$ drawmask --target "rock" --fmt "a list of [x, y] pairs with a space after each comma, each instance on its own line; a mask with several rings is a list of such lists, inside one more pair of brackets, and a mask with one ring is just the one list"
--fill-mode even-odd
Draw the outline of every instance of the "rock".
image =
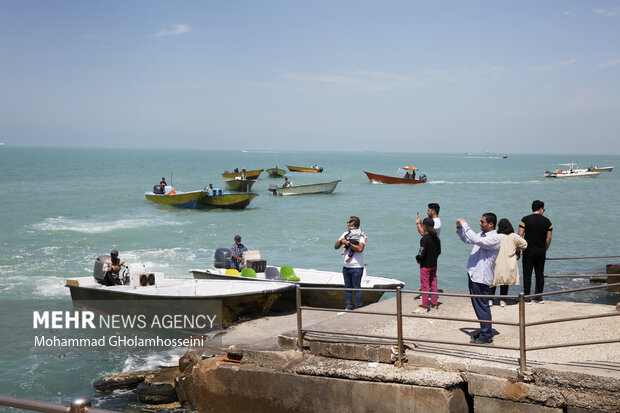
[[153, 374], [153, 371], [138, 371], [136, 372], [132, 372], [122, 373], [104, 377], [94, 382], [93, 387], [99, 391], [111, 391], [116, 389], [129, 388], [134, 388], [144, 381], [146, 377]]

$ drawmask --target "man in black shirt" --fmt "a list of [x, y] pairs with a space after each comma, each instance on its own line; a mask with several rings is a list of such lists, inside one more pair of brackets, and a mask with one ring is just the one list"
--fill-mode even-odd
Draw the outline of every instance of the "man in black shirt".
[[[518, 235], [525, 238], [528, 244], [528, 248], [523, 251], [523, 274], [524, 294], [529, 296], [531, 289], [531, 277], [534, 269], [536, 278], [534, 295], [543, 293], [544, 285], [544, 268], [546, 257], [546, 252], [550, 246], [552, 235], [552, 224], [550, 220], [543, 216], [545, 210], [543, 201], [535, 200], [532, 204], [532, 208], [533, 214], [523, 217], [519, 225]], [[537, 297], [533, 301], [539, 303], [544, 302], [542, 297]]]

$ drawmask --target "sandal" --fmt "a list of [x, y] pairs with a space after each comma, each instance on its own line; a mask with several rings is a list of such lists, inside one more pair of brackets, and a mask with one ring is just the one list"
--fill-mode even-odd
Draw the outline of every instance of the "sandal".
[[426, 308], [419, 306], [415, 311], [414, 309], [414, 314], [424, 314], [429, 312], [428, 308]]

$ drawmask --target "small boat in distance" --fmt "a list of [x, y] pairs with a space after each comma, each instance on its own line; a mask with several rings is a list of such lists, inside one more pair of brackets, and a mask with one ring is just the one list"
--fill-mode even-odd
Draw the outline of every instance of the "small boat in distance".
[[266, 169], [267, 174], [268, 172], [269, 177], [281, 177], [285, 176], [287, 170], [281, 169], [276, 166], [277, 167], [273, 168]]
[[270, 185], [269, 190], [273, 195], [278, 195], [285, 196], [292, 195], [315, 194], [328, 194], [333, 192], [340, 180], [335, 181], [315, 184], [293, 186], [287, 187], [279, 187], [274, 184]]
[[574, 163], [559, 164], [560, 166], [564, 166], [568, 168], [564, 170], [560, 169], [556, 169], [555, 171], [545, 171], [544, 176], [550, 178], [562, 179], [569, 178], [594, 178], [598, 176], [601, 172], [592, 171], [588, 168], [589, 169], [577, 169], [578, 164], [573, 162]]
[[[243, 170], [239, 171], [236, 171], [232, 172], [226, 171], [222, 174], [222, 178], [227, 179], [243, 178], [242, 173], [243, 175]], [[257, 179], [264, 170], [265, 169], [262, 169], [258, 170], [254, 170], [246, 171], [245, 174], [245, 179], [249, 179], [253, 180]]]
[[241, 192], [250, 192], [253, 185], [256, 181], [254, 180], [231, 179], [225, 181], [227, 188], [232, 191]]
[[371, 183], [394, 184], [419, 184], [424, 183], [428, 180], [425, 174], [420, 174], [416, 180], [415, 174], [416, 168], [410, 165], [398, 169], [399, 177], [382, 175], [364, 171]]
[[286, 165], [290, 172], [308, 172], [319, 173], [323, 171], [323, 168], [318, 166], [314, 165], [311, 167], [303, 167]]

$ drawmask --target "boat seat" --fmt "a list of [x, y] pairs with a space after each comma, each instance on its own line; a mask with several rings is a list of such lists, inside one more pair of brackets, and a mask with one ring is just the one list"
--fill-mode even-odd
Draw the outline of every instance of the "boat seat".
[[265, 278], [268, 279], [281, 279], [279, 270], [275, 267], [266, 267], [265, 272]]
[[301, 279], [300, 278], [296, 276], [294, 271], [292, 267], [288, 266], [282, 266], [280, 270], [280, 277], [288, 281], [298, 281]]
[[257, 278], [255, 270], [250, 268], [244, 268], [241, 272], [241, 276], [246, 277], [253, 278]]
[[234, 269], [227, 269], [225, 273], [227, 275], [235, 276], [239, 276], [240, 274], [238, 270]]

